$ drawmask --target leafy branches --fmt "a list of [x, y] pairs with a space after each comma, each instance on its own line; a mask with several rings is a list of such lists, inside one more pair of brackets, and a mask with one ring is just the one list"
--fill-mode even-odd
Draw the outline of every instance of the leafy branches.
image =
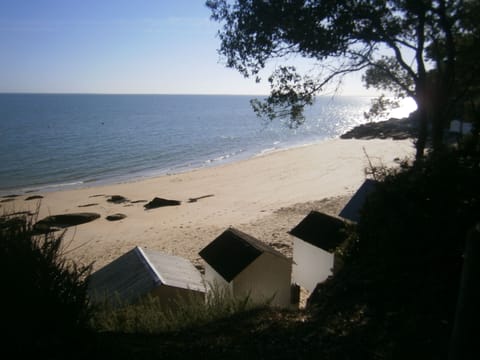
[[251, 100], [252, 106], [258, 117], [266, 117], [270, 120], [277, 118], [289, 118], [289, 126], [293, 128], [301, 125], [304, 121], [303, 110], [304, 106], [313, 104], [315, 94], [318, 90], [318, 85], [313, 79], [306, 76], [302, 77], [298, 74], [293, 66], [278, 68], [268, 79], [272, 90], [271, 94], [266, 101], [261, 101], [257, 99]]
[[415, 88], [414, 78], [410, 77], [407, 72], [399, 63], [396, 58], [383, 56], [380, 60], [374, 62], [370, 62], [370, 66], [362, 78], [367, 88], [373, 87], [393, 93], [395, 97], [402, 98], [406, 96], [411, 96], [412, 98], [415, 94]]

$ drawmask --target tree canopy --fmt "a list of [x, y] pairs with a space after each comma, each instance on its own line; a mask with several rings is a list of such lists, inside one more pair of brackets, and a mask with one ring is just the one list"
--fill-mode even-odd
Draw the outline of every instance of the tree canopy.
[[[270, 96], [264, 101], [257, 100], [252, 103], [257, 114], [273, 119], [279, 116], [288, 118], [293, 126], [301, 124], [304, 120], [302, 112], [304, 106], [312, 103], [315, 95], [321, 92], [327, 84], [351, 72], [364, 71], [363, 79], [366, 87], [373, 87], [394, 95], [397, 99], [411, 96], [417, 104], [417, 118], [419, 130], [417, 142], [417, 158], [423, 155], [429, 132], [432, 136], [434, 150], [442, 147], [443, 132], [454, 112], [455, 102], [461, 100], [474, 84], [459, 85], [456, 67], [460, 42], [468, 49], [478, 49], [479, 33], [474, 14], [478, 14], [478, 3], [473, 0], [234, 0], [207, 0], [206, 5], [211, 9], [212, 19], [222, 24], [219, 36], [221, 43], [219, 52], [226, 60], [226, 66], [236, 69], [246, 77], [254, 77], [259, 81], [259, 73], [266, 65], [269, 60], [297, 55], [317, 61], [315, 75], [300, 75], [294, 67], [287, 64], [278, 68], [268, 79], [271, 89]], [[374, 105], [377, 111], [384, 108], [386, 97], [380, 97]], [[469, 59], [469, 63], [478, 63], [479, 55], [477, 50], [473, 54], [476, 60]]]

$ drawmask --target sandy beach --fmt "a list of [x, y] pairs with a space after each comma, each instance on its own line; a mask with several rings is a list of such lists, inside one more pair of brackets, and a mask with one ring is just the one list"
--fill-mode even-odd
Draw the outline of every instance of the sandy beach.
[[[374, 165], [382, 164], [392, 166], [400, 159], [413, 156], [414, 150], [412, 140], [346, 140], [334, 139], [311, 145], [268, 153], [243, 161], [132, 182], [64, 191], [26, 194], [1, 203], [2, 211], [15, 211], [34, 210], [40, 200], [39, 219], [52, 215], [83, 212], [97, 212], [101, 217], [89, 223], [68, 228], [65, 238], [65, 254], [76, 262], [86, 264], [93, 262], [94, 270], [108, 263], [136, 246], [150, 248], [190, 259], [197, 267], [202, 265], [198, 252], [230, 225], [256, 237], [290, 256], [292, 237], [286, 233], [313, 209], [336, 215], [341, 209], [365, 178], [364, 170], [368, 165], [367, 153]], [[144, 205], [155, 197], [180, 201], [181, 205], [145, 210]], [[121, 195], [130, 201], [118, 204], [107, 201], [112, 195]], [[125, 214], [127, 218], [117, 221], [107, 221], [106, 216], [117, 213]], [[41, 195], [44, 199], [25, 201], [27, 196]], [[189, 202], [193, 198], [200, 198], [196, 201]]]

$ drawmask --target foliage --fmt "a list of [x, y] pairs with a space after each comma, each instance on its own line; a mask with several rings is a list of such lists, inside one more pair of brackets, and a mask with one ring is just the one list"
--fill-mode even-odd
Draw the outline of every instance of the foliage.
[[386, 175], [383, 181], [364, 207], [359, 227], [359, 240], [356, 260], [362, 270], [360, 275], [363, 281], [371, 282], [369, 288], [375, 298], [370, 300], [371, 309], [381, 319], [395, 325], [395, 330], [390, 333], [398, 358], [407, 357], [415, 353], [436, 358], [445, 358], [453, 323], [465, 241], [468, 231], [479, 221], [480, 207], [480, 154], [478, 149], [474, 150], [462, 146], [458, 149], [435, 154], [416, 164]]
[[364, 116], [366, 120], [372, 121], [379, 116], [386, 113], [389, 109], [395, 108], [399, 106], [399, 101], [389, 98], [384, 95], [382, 95], [379, 97], [371, 100], [371, 106], [368, 112], [364, 112]]
[[96, 308], [92, 320], [92, 326], [99, 331], [150, 334], [179, 331], [188, 328], [201, 326], [214, 321], [257, 308], [263, 308], [269, 303], [253, 304], [248, 296], [239, 299], [233, 298], [227, 290], [218, 286], [213, 286], [207, 296], [206, 302], [200, 301], [198, 297], [193, 296], [183, 297], [178, 297], [171, 306], [165, 307], [156, 297], [148, 296], [134, 304], [117, 307], [111, 307], [107, 302]]
[[[334, 79], [338, 79], [349, 73], [366, 70], [363, 78], [367, 87], [372, 87], [392, 93], [396, 98], [411, 97], [417, 102], [420, 129], [417, 144], [417, 159], [423, 156], [430, 124], [432, 128], [433, 144], [435, 150], [443, 146], [443, 131], [454, 113], [456, 102], [462, 100], [453, 93], [469, 91], [464, 87], [460, 90], [455, 88], [454, 84], [461, 85], [456, 76], [457, 49], [467, 33], [472, 42], [463, 41], [465, 49], [470, 49], [473, 56], [472, 63], [478, 63], [480, 57], [473, 43], [478, 43], [478, 25], [473, 19], [472, 13], [479, 13], [474, 1], [450, 0], [417, 1], [403, 0], [319, 1], [293, 0], [266, 1], [258, 0], [209, 0], [205, 2], [212, 12], [212, 19], [223, 24], [219, 36], [221, 43], [219, 52], [226, 60], [226, 65], [237, 70], [245, 76], [255, 76], [259, 82], [259, 73], [271, 59], [281, 59], [287, 62], [289, 57], [298, 55], [316, 62], [316, 76], [301, 76], [293, 66], [283, 66], [270, 77], [271, 94], [265, 102], [255, 101], [254, 108], [257, 113], [271, 119], [275, 117], [289, 118], [291, 124], [297, 125], [303, 122], [302, 109]], [[386, 101], [376, 103], [369, 116], [378, 115]]]
[[[87, 298], [85, 277], [90, 273], [90, 266], [81, 267], [67, 261], [63, 254], [63, 233], [57, 234], [52, 233], [42, 236], [33, 235], [33, 225], [34, 215], [12, 215], [4, 214], [0, 219], [0, 269], [2, 288], [2, 301], [4, 312], [2, 323], [4, 330], [3, 338], [5, 342], [4, 349], [9, 349], [9, 353], [21, 354], [31, 352], [38, 356], [46, 356], [50, 358], [61, 357], [68, 351], [71, 357], [75, 352], [69, 352], [88, 337], [88, 325], [90, 314]], [[84, 345], [79, 349], [86, 349]]]
[[460, 148], [431, 156], [427, 159], [412, 166], [405, 165], [396, 172], [387, 173], [379, 189], [366, 205], [360, 226], [360, 235], [366, 239], [361, 242], [364, 250], [383, 254], [381, 261], [385, 261], [385, 266], [393, 266], [391, 259], [397, 259], [400, 252], [407, 251], [418, 259], [433, 249], [444, 255], [458, 256], [462, 250], [467, 230], [474, 225], [480, 212], [480, 193], [478, 187], [480, 180], [480, 161], [478, 150], [474, 152]]

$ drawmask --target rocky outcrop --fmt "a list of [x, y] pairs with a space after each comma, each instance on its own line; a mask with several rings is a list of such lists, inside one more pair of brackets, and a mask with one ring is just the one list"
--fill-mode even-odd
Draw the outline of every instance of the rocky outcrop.
[[181, 204], [181, 202], [177, 200], [172, 200], [155, 197], [153, 200], [144, 205], [144, 207], [146, 210], [167, 206], [177, 206]]
[[49, 216], [39, 221], [35, 224], [33, 228], [35, 232], [40, 233], [45, 233], [58, 230], [64, 228], [90, 222], [101, 217], [96, 213], [73, 213], [71, 214], [65, 214]]
[[400, 119], [392, 118], [388, 120], [379, 122], [371, 122], [357, 126], [339, 137], [343, 139], [370, 139], [377, 138], [384, 139], [391, 138], [395, 140], [401, 140], [416, 137], [417, 130], [412, 117]]

